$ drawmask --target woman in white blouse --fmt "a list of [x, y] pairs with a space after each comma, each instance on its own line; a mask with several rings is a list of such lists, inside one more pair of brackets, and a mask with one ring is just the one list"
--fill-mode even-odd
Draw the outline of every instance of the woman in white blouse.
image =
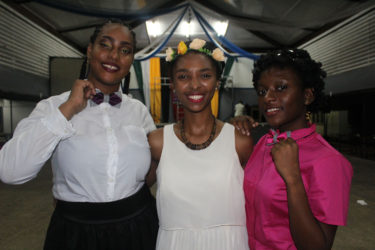
[[120, 91], [120, 82], [128, 73], [134, 58], [135, 37], [128, 27], [119, 21], [110, 21], [97, 28], [91, 38], [87, 51], [89, 70], [86, 80], [76, 80], [71, 91], [40, 101], [29, 117], [20, 122], [15, 131], [12, 139], [6, 143], [0, 152], [0, 180], [12, 184], [21, 184], [35, 178], [46, 161], [51, 157], [53, 174], [53, 195], [57, 201], [47, 234], [44, 249], [118, 249], [149, 250], [154, 249], [158, 227], [158, 223], [154, 200], [145, 184], [145, 177], [150, 165], [150, 153], [146, 135], [156, 128], [146, 107], [140, 102], [129, 98]]

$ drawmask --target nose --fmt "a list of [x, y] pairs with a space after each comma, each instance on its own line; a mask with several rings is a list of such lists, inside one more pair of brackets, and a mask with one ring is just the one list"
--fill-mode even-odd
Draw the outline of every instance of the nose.
[[193, 90], [195, 90], [199, 88], [201, 84], [198, 77], [194, 76], [191, 78], [190, 85]]
[[274, 89], [273, 88], [269, 88], [266, 93], [264, 97], [265, 101], [267, 102], [274, 101], [276, 98], [276, 94]]
[[115, 60], [116, 59], [117, 59], [119, 55], [117, 50], [114, 48], [112, 48], [109, 53], [110, 58]]

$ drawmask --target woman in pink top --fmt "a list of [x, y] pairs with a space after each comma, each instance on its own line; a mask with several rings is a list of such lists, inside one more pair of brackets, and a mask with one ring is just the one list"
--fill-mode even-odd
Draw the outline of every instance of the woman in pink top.
[[258, 141], [245, 169], [244, 189], [246, 198], [247, 225], [250, 249], [330, 249], [334, 241], [337, 225], [345, 225], [347, 215], [352, 174], [352, 168], [349, 162], [337, 151], [324, 140], [315, 130], [315, 125], [309, 123], [305, 116], [307, 112], [317, 111], [323, 102], [323, 93], [325, 72], [321, 68], [321, 64], [313, 61], [305, 50], [281, 50], [264, 55], [255, 63], [253, 73], [254, 84], [258, 97], [259, 107], [272, 129]]

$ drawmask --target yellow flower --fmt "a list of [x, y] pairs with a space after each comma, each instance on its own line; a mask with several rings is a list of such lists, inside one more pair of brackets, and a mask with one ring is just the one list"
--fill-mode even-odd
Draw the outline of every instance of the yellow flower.
[[186, 53], [188, 48], [187, 47], [186, 45], [183, 41], [180, 41], [179, 45], [178, 43], [178, 54], [181, 55], [185, 54]]
[[223, 51], [218, 48], [217, 47], [214, 51], [213, 49], [212, 56], [216, 61], [224, 61], [225, 59]]

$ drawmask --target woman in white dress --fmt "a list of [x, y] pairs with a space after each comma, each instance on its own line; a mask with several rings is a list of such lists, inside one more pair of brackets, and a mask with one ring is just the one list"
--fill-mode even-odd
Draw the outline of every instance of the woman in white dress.
[[159, 229], [156, 250], [244, 250], [248, 250], [243, 188], [243, 169], [252, 151], [253, 143], [251, 137], [241, 134], [231, 125], [218, 120], [212, 115], [211, 100], [219, 84], [224, 56], [219, 49], [212, 50], [212, 45], [195, 38], [188, 47], [182, 41], [176, 52], [169, 48], [167, 52], [167, 59], [170, 63], [171, 87], [176, 94], [184, 109], [184, 119], [180, 122], [168, 125], [149, 134], [149, 140], [152, 157], [152, 165], [148, 180], [151, 184], [157, 177], [157, 204], [159, 220]]

